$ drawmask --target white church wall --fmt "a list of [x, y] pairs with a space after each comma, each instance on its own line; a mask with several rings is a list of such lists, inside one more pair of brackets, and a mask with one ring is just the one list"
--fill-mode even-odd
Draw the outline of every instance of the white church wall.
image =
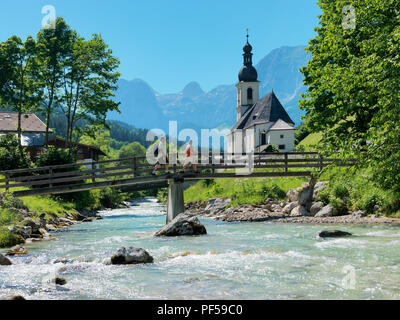
[[261, 134], [263, 131], [267, 132], [272, 125], [274, 123], [262, 123], [264, 124], [259, 124], [255, 126], [254, 144], [256, 148], [257, 147], [260, 145], [261, 141]]
[[[273, 145], [281, 152], [292, 152], [295, 150], [294, 141], [295, 141], [294, 134], [295, 130], [271, 130], [273, 131], [269, 131], [267, 139], [269, 142], [269, 144]], [[284, 146], [284, 148], [280, 148], [280, 146]]]

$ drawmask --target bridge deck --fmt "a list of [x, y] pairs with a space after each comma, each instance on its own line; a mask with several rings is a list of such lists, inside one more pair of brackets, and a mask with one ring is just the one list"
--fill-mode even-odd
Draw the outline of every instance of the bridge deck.
[[[346, 166], [353, 165], [355, 160], [345, 162], [335, 158], [324, 158], [317, 153], [309, 152], [301, 152], [297, 153], [282, 153], [239, 155], [227, 155], [203, 157], [198, 158], [200, 173], [187, 172], [181, 173], [181, 166], [175, 165], [170, 166], [171, 174], [160, 173], [156, 176], [151, 175], [154, 166], [149, 164], [144, 157], [139, 157], [101, 161], [88, 164], [73, 164], [14, 170], [0, 172], [6, 178], [0, 179], [0, 190], [13, 191], [14, 196], [21, 197], [35, 195], [69, 193], [93, 189], [109, 187], [127, 187], [131, 190], [140, 190], [165, 187], [169, 179], [191, 180], [225, 178], [244, 178], [309, 176], [320, 171], [324, 168], [331, 165]], [[82, 168], [83, 165], [90, 166]]]

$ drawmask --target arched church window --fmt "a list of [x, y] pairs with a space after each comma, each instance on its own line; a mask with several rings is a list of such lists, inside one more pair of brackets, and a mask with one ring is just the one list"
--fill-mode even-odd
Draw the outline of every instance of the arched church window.
[[248, 100], [252, 100], [253, 98], [253, 90], [252, 88], [248, 88], [247, 93], [247, 98]]

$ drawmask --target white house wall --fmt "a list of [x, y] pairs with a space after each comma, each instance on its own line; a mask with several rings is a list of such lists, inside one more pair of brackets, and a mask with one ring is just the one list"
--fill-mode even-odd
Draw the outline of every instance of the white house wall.
[[[43, 146], [44, 144], [44, 135], [41, 133], [24, 133], [24, 131], [21, 135], [21, 145], [25, 147], [28, 146]], [[0, 133], [0, 135], [6, 135], [6, 133], [2, 132], [4, 133]], [[19, 134], [15, 134], [16, 138], [18, 135]]]

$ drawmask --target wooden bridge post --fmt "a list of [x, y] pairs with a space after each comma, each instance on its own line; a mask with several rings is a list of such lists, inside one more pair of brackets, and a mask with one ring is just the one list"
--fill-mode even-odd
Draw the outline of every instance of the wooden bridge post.
[[319, 167], [320, 173], [323, 169], [323, 159], [322, 155], [319, 155]]
[[137, 160], [135, 156], [133, 159], [133, 176], [136, 177], [137, 173], [136, 174], [137, 166]]
[[94, 170], [96, 169], [96, 163], [93, 161], [92, 160], [91, 166], [92, 172], [93, 170], [92, 175], [92, 183], [95, 183], [95, 179], [96, 181], [95, 177], [96, 173]]
[[168, 182], [169, 185], [168, 190], [167, 214], [167, 218], [166, 222], [167, 224], [173, 220], [176, 216], [185, 211], [184, 204], [184, 194], [183, 185], [184, 179], [183, 178], [179, 179], [169, 179]]
[[7, 179], [5, 185], [6, 183], [6, 188], [5, 188], [8, 193], [9, 189], [9, 181], [8, 181], [10, 177], [8, 173], [5, 173], [5, 178]]
[[52, 184], [53, 176], [53, 170], [52, 166], [49, 170], [49, 187], [53, 187], [53, 182]]
[[285, 172], [288, 172], [288, 153], [285, 153]]

